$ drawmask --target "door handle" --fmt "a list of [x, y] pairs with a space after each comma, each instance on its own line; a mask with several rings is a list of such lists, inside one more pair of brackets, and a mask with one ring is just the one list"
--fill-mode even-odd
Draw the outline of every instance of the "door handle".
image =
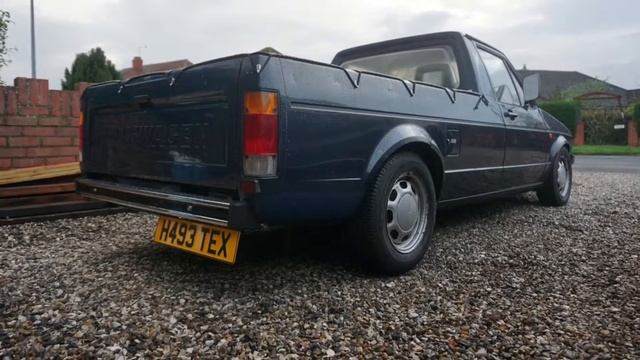
[[509, 118], [510, 120], [514, 120], [519, 116], [512, 110], [510, 109], [504, 112], [504, 116]]

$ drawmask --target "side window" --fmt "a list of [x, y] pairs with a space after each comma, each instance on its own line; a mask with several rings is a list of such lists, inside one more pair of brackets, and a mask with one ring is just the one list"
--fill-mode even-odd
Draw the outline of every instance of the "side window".
[[509, 69], [508, 69], [517, 92], [518, 97], [520, 100], [520, 104], [523, 104], [524, 100], [524, 94], [523, 89], [518, 80], [515, 74]]
[[479, 54], [488, 73], [497, 100], [503, 103], [518, 105], [522, 105], [511, 75], [502, 59], [492, 54], [481, 49], [478, 49]]

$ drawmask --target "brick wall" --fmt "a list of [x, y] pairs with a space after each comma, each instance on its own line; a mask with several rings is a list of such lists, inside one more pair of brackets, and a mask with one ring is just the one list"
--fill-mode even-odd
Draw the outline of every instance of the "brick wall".
[[80, 96], [88, 84], [82, 84], [74, 91], [48, 90], [48, 80], [20, 78], [16, 78], [13, 86], [0, 86], [0, 170], [65, 163], [78, 161], [79, 150], [78, 145], [78, 131], [80, 108]]
[[585, 143], [585, 123], [583, 120], [579, 120], [576, 125], [576, 127], [573, 139], [573, 145], [584, 145]]
[[637, 124], [637, 120], [635, 119], [630, 119], [627, 123], [627, 143], [629, 146], [633, 146], [635, 147], [640, 146], [640, 140], [638, 132]]

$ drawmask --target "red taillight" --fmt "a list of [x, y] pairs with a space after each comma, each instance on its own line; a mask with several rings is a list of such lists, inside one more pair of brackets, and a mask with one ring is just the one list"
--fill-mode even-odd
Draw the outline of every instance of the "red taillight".
[[254, 176], [272, 176], [276, 174], [276, 170], [278, 150], [278, 135], [279, 131], [278, 122], [278, 97], [276, 93], [272, 92], [260, 92], [256, 91], [245, 93], [244, 100], [244, 123], [243, 128], [244, 140], [244, 171], [245, 175]]
[[277, 115], [263, 114], [246, 114], [244, 124], [244, 152], [245, 156], [258, 155], [277, 155], [278, 145], [278, 120]]

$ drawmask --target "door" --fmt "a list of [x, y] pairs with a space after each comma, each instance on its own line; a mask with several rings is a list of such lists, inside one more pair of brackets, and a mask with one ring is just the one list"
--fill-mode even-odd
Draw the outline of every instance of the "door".
[[539, 109], [535, 104], [524, 104], [522, 87], [505, 57], [491, 49], [478, 46], [478, 50], [488, 74], [496, 101], [499, 103], [506, 129], [504, 167], [503, 171], [505, 187], [514, 187], [532, 185], [540, 182], [549, 163], [549, 153], [552, 137]]

